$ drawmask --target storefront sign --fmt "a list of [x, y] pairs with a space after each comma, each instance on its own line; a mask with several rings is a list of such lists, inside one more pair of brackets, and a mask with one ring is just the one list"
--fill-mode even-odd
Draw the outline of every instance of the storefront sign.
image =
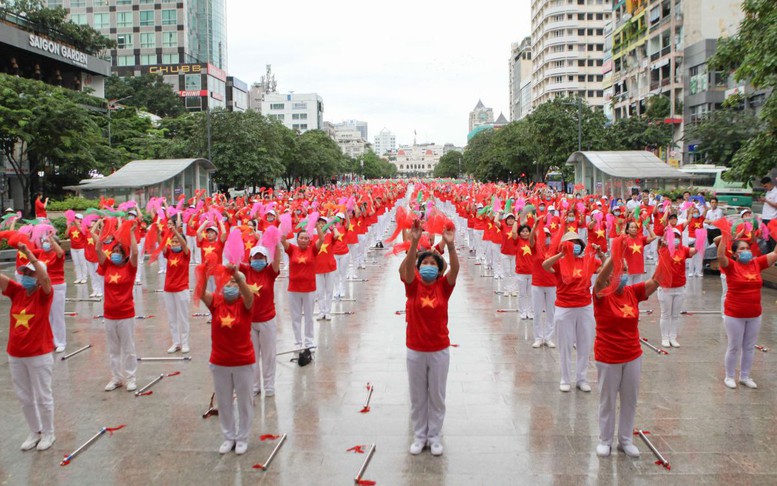
[[208, 94], [207, 90], [183, 90], [178, 92], [179, 96], [182, 97], [204, 97]]
[[205, 72], [206, 68], [204, 64], [172, 64], [170, 65], [158, 65], [148, 66], [144, 68], [144, 73], [167, 75], [190, 74], [201, 74]]
[[227, 76], [226, 72], [222, 70], [215, 66], [208, 64], [207, 67], [207, 74], [223, 81], [226, 82]]
[[87, 67], [88, 58], [87, 54], [54, 41], [33, 34], [29, 34], [29, 46], [49, 53], [62, 58], [72, 63], [83, 67]]

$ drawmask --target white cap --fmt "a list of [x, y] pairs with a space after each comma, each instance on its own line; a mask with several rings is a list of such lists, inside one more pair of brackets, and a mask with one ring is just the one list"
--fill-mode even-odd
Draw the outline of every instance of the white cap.
[[76, 213], [75, 216], [76, 219], [82, 219], [84, 218], [83, 214], [79, 213]]
[[504, 215], [503, 219], [505, 220], [511, 217], [515, 218], [515, 214], [511, 213], [508, 213]]
[[345, 218], [345, 216], [343, 212], [338, 212], [336, 215], [336, 217], [341, 219], [342, 220], [346, 219]]
[[549, 210], [547, 211], [555, 211], [555, 209], [554, 205], [550, 205], [547, 209]]
[[218, 228], [214, 225], [213, 225], [206, 228], [206, 231], [210, 231], [211, 230], [217, 233], [218, 233]]
[[128, 215], [132, 215], [137, 216], [138, 214], [136, 210], [134, 209], [130, 209], [127, 213]]
[[[32, 262], [28, 262], [27, 264], [19, 266], [17, 269], [17, 273], [21, 274], [23, 269], [26, 268], [34, 272], [36, 272], [36, 270], [35, 266]], [[42, 266], [45, 272], [46, 270], [47, 272], [47, 267], [45, 262], [39, 261], [39, 262]]]
[[275, 216], [276, 214], [276, 212], [272, 209], [271, 209], [265, 213], [268, 215], [270, 215], [271, 214]]
[[9, 207], [10, 208], [6, 208], [5, 211], [6, 212], [14, 212], [14, 210], [13, 209]]
[[250, 249], [250, 257], [252, 258], [257, 254], [261, 254], [266, 257], [264, 258], [269, 258], [269, 252], [267, 248], [261, 245], [258, 245]]
[[742, 217], [747, 213], [751, 213], [752, 215], [752, 211], [749, 209], [743, 209], [740, 213], [740, 217]]

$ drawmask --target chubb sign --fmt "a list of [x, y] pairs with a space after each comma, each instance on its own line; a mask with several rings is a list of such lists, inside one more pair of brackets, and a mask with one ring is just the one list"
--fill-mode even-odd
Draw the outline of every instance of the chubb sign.
[[87, 54], [48, 39], [38, 36], [34, 34], [30, 34], [29, 39], [29, 45], [34, 48], [41, 50], [62, 58], [72, 63], [83, 67], [87, 67], [88, 58]]

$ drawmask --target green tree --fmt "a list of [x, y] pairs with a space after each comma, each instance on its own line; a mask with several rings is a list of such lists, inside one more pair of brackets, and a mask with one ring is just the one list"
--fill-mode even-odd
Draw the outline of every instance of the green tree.
[[749, 181], [768, 172], [777, 166], [777, 106], [777, 99], [773, 94], [777, 84], [777, 3], [772, 0], [745, 0], [742, 6], [744, 17], [736, 37], [719, 39], [716, 53], [709, 63], [711, 69], [726, 72], [733, 72], [735, 80], [748, 81], [754, 88], [762, 90], [768, 94], [760, 115], [762, 122], [761, 129], [741, 146], [731, 161], [731, 170], [726, 173], [727, 178], [745, 181]]
[[706, 163], [729, 166], [732, 160], [742, 146], [761, 131], [760, 120], [753, 112], [727, 108], [723, 108], [708, 113], [701, 121], [687, 125], [685, 138], [690, 141], [697, 141], [699, 146], [697, 150], [703, 154]]
[[133, 106], [161, 117], [177, 116], [185, 112], [181, 99], [169, 84], [165, 83], [162, 75], [156, 74], [145, 74], [141, 76], [122, 78], [114, 75], [106, 79], [105, 94], [107, 100], [121, 100], [122, 105]]
[[25, 214], [30, 214], [33, 182], [37, 182], [37, 172], [42, 169], [53, 175], [80, 178], [86, 176], [91, 169], [97, 166], [96, 155], [104, 153], [105, 143], [95, 119], [83, 105], [86, 95], [53, 86], [37, 81], [0, 74], [0, 142], [3, 154], [21, 183], [23, 193]]
[[288, 188], [297, 185], [307, 185], [315, 183], [321, 184], [328, 182], [334, 177], [345, 172], [347, 168], [347, 161], [340, 148], [323, 130], [309, 130], [298, 136], [296, 152], [287, 162], [286, 169], [282, 179]]
[[463, 154], [458, 152], [452, 151], [442, 156], [439, 161], [434, 170], [434, 177], [443, 178], [457, 178], [461, 177], [463, 173], [463, 169], [462, 165], [463, 161]]

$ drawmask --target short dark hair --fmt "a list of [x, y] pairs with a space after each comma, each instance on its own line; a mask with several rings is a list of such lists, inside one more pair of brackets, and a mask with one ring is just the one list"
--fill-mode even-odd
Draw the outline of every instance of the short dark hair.
[[761, 179], [761, 184], [773, 183], [773, 181], [771, 177], [770, 176], [766, 176]]
[[710, 200], [710, 202], [715, 201], [715, 202], [719, 202], [718, 198], [716, 197], [711, 197]]
[[442, 257], [438, 254], [431, 251], [424, 251], [419, 253], [417, 259], [416, 267], [419, 269], [424, 259], [430, 256], [433, 257], [437, 265], [439, 272], [443, 272], [444, 264]]
[[519, 235], [524, 229], [531, 231], [531, 228], [527, 225], [523, 224], [525, 225], [519, 225], [517, 231]]

